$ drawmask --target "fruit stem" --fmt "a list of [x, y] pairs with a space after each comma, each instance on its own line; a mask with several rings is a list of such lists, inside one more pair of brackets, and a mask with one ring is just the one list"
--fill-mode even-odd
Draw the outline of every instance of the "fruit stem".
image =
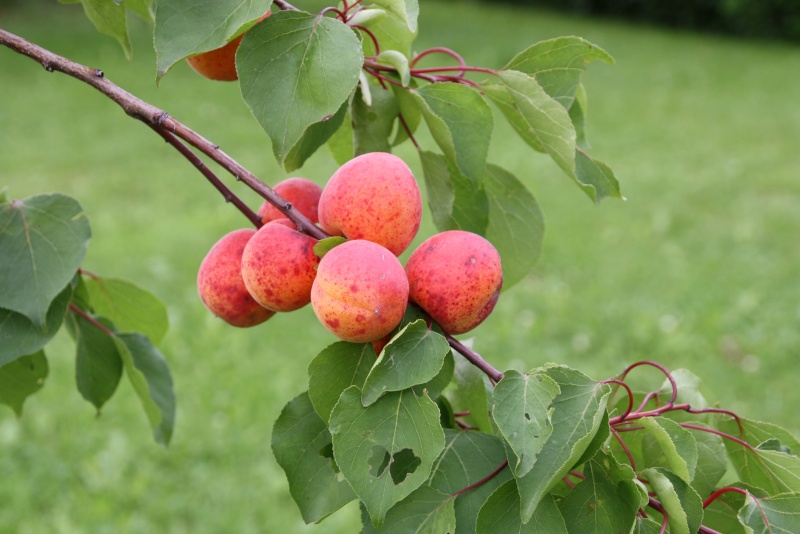
[[90, 68], [53, 53], [5, 30], [0, 29], [0, 44], [39, 62], [49, 72], [58, 71], [77, 79], [95, 88], [117, 104], [130, 116], [150, 126], [166, 131], [199, 150], [272, 204], [290, 219], [300, 231], [316, 239], [322, 239], [330, 236], [299, 211], [292, 209], [291, 205], [253, 174], [215, 145], [185, 125], [169, 116], [166, 112], [134, 96], [99, 74], [99, 70]]
[[76, 305], [70, 301], [69, 306], [70, 311], [80, 316], [94, 326], [100, 330], [105, 334], [110, 337], [115, 337], [115, 333], [102, 324], [100, 323], [83, 310]]
[[503, 373], [497, 370], [482, 358], [479, 354], [456, 339], [451, 335], [445, 333], [445, 336], [450, 346], [455, 350], [461, 354], [468, 360], [482, 371], [495, 383], [499, 382], [504, 377]]
[[205, 164], [202, 160], [176, 137], [168, 131], [150, 124], [149, 126], [160, 135], [170, 144], [192, 163], [223, 196], [226, 202], [233, 204], [256, 228], [260, 228], [263, 224], [261, 218], [226, 186]]
[[492, 472], [488, 475], [482, 479], [450, 495], [453, 497], [456, 497], [465, 493], [484, 484], [492, 479], [505, 469], [508, 465], [508, 459], [501, 464]]

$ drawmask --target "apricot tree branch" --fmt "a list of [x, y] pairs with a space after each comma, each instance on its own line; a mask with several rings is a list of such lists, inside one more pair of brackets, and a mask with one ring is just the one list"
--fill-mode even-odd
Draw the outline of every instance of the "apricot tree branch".
[[465, 357], [468, 360], [486, 374], [492, 380], [496, 383], [503, 379], [503, 373], [496, 369], [487, 362], [476, 352], [462, 343], [451, 335], [445, 332], [445, 336], [450, 346]]
[[53, 53], [5, 30], [0, 29], [0, 44], [39, 62], [49, 72], [58, 71], [75, 78], [95, 88], [120, 106], [128, 115], [145, 123], [155, 129], [166, 131], [181, 139], [205, 154], [230, 173], [268, 201], [283, 213], [303, 232], [319, 240], [330, 236], [322, 230], [263, 182], [217, 146], [183, 124], [169, 116], [166, 112], [136, 97], [118, 86], [106, 78], [102, 70], [90, 68]]

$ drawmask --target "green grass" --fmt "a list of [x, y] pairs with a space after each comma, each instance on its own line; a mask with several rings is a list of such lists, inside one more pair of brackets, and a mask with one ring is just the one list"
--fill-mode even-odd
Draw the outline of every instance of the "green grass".
[[[609, 377], [639, 358], [655, 359], [673, 368], [689, 367], [704, 380], [706, 398], [750, 417], [775, 421], [798, 432], [800, 333], [800, 247], [800, 183], [798, 171], [800, 48], [668, 32], [512, 8], [423, 2], [419, 49], [434, 45], [452, 46], [474, 64], [498, 67], [531, 42], [559, 35], [578, 34], [606, 48], [617, 60], [616, 66], [593, 65], [587, 74], [593, 155], [611, 164], [620, 177], [627, 202], [607, 201], [597, 208], [544, 157], [533, 154], [498, 123], [490, 158], [521, 177], [535, 193], [549, 221], [544, 253], [533, 275], [502, 296], [494, 314], [475, 333], [475, 347], [499, 368], [530, 368], [552, 360], [574, 366], [597, 378]], [[304, 526], [269, 448], [271, 427], [283, 404], [306, 387], [306, 366], [320, 348], [333, 340], [305, 309], [251, 330], [235, 330], [210, 317], [196, 297], [194, 280], [200, 260], [218, 236], [246, 223], [173, 150], [92, 89], [3, 49], [0, 55], [0, 181], [15, 198], [55, 189], [79, 198], [91, 220], [94, 234], [86, 269], [129, 278], [156, 292], [168, 303], [171, 329], [162, 347], [172, 367], [179, 405], [174, 441], [167, 451], [154, 444], [132, 390], [125, 382], [98, 419], [75, 390], [72, 345], [64, 335], [48, 352], [52, 372], [43, 390], [27, 402], [20, 421], [7, 409], [0, 410], [0, 532], [39, 533], [355, 532], [359, 510], [352, 504], [317, 528]], [[147, 26], [134, 24], [134, 61], [126, 63], [117, 44], [93, 32], [78, 7], [52, 6], [0, 13], [3, 27], [84, 64], [102, 68], [109, 78], [204, 134], [270, 184], [287, 176], [274, 162], [268, 140], [242, 104], [236, 85], [205, 82], [181, 64], [156, 88]], [[336, 167], [323, 150], [301, 172], [323, 184]], [[398, 151], [419, 172], [411, 146]], [[235, 184], [236, 190], [255, 207], [258, 198]], [[661, 381], [655, 373], [641, 372], [651, 387]]]

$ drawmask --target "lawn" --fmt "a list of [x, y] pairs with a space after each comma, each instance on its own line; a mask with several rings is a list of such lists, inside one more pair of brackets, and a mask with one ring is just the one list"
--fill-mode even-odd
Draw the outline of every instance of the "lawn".
[[[589, 95], [591, 153], [615, 168], [627, 200], [593, 205], [547, 158], [534, 156], [498, 122], [490, 158], [522, 178], [537, 196], [549, 224], [542, 258], [531, 276], [503, 295], [494, 313], [474, 334], [474, 347], [498, 368], [528, 369], [552, 361], [573, 366], [598, 379], [612, 376], [633, 361], [652, 358], [673, 368], [688, 367], [704, 380], [706, 398], [749, 417], [778, 422], [798, 433], [800, 333], [800, 159], [800, 108], [796, 104], [800, 72], [800, 48], [667, 31], [509, 7], [423, 1], [417, 50], [440, 44], [458, 50], [470, 63], [498, 68], [529, 43], [558, 35], [578, 34], [602, 46], [618, 60], [615, 66], [591, 65], [585, 80]], [[357, 532], [358, 510], [352, 503], [316, 528], [304, 526], [269, 447], [272, 424], [284, 403], [305, 389], [307, 364], [333, 337], [317, 325], [310, 308], [279, 317], [254, 330], [233, 330], [209, 315], [197, 298], [194, 281], [200, 260], [219, 236], [246, 223], [190, 166], [155, 135], [90, 88], [0, 48], [0, 184], [16, 199], [52, 189], [78, 197], [90, 219], [94, 235], [85, 266], [92, 272], [129, 278], [160, 295], [168, 305], [171, 328], [162, 346], [173, 373], [178, 401], [177, 427], [169, 450], [154, 445], [136, 398], [125, 382], [98, 418], [74, 388], [73, 346], [65, 335], [48, 352], [51, 373], [43, 390], [27, 402], [22, 419], [0, 407], [0, 532], [33, 533], [244, 533]], [[241, 102], [236, 85], [207, 82], [180, 64], [156, 87], [148, 26], [133, 24], [134, 58], [127, 63], [118, 45], [91, 29], [79, 7], [53, 4], [0, 13], [2, 27], [79, 62], [102, 69], [110, 79], [204, 134], [270, 184], [288, 176], [275, 164], [269, 142]], [[336, 167], [323, 149], [299, 173], [323, 184]], [[397, 151], [422, 176], [412, 146]], [[236, 183], [234, 190], [255, 207], [260, 199]], [[652, 387], [661, 381], [654, 372], [639, 375]], [[433, 230], [428, 216], [418, 241]]]

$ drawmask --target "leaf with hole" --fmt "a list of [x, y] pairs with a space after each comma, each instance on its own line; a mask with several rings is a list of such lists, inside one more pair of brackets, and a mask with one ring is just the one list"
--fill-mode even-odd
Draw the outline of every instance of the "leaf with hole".
[[375, 527], [381, 526], [390, 508], [424, 483], [430, 475], [434, 462], [444, 448], [444, 433], [439, 421], [440, 415], [437, 405], [426, 395], [419, 396], [408, 390], [386, 394], [373, 404], [365, 408], [361, 403], [361, 391], [353, 385], [343, 392], [330, 417], [330, 431], [333, 437], [333, 452], [339, 468], [367, 509]]

